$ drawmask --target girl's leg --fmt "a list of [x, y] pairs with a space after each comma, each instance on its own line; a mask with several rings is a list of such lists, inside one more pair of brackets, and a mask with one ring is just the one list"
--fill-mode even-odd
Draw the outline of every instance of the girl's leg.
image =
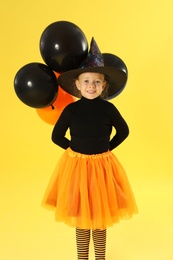
[[77, 250], [78, 260], [88, 260], [89, 251], [90, 235], [90, 230], [88, 229], [84, 229], [76, 228], [76, 236]]
[[97, 260], [105, 260], [106, 244], [106, 229], [102, 230], [97, 229], [92, 231], [92, 235], [94, 244], [95, 258]]

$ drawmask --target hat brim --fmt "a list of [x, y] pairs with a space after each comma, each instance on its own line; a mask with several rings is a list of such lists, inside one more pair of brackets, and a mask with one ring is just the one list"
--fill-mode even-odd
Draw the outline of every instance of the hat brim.
[[107, 76], [109, 80], [109, 86], [107, 99], [109, 99], [113, 98], [121, 93], [125, 86], [127, 81], [127, 71], [126, 71], [112, 67], [106, 66], [108, 67], [93, 67], [81, 68], [64, 72], [59, 76], [57, 80], [60, 87], [68, 93], [78, 98], [80, 97], [80, 93], [76, 92], [74, 88], [73, 83], [76, 78], [81, 74], [85, 72], [94, 72], [103, 74]]

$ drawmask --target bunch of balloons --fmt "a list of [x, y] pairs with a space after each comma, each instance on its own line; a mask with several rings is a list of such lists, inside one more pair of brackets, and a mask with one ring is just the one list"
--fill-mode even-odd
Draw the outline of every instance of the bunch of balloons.
[[[43, 32], [40, 39], [40, 52], [43, 59], [46, 64], [35, 62], [27, 64], [20, 69], [16, 74], [14, 80], [14, 85], [15, 91], [19, 99], [25, 104], [36, 109], [37, 113], [41, 119], [50, 124], [55, 124], [65, 106], [75, 101], [75, 98], [60, 88], [57, 83], [57, 79], [62, 72], [78, 68], [88, 54], [88, 45], [87, 40], [82, 30], [76, 25], [67, 21], [58, 21], [49, 25]], [[107, 66], [112, 66], [120, 69], [127, 73], [127, 68], [124, 62], [120, 58], [113, 54], [107, 53], [103, 53], [104, 63]], [[120, 91], [123, 91], [124, 85]]]
[[51, 124], [55, 124], [65, 106], [70, 103], [74, 102], [75, 98], [61, 89], [57, 84], [57, 77], [63, 72], [77, 68], [86, 57], [88, 50], [88, 44], [85, 36], [81, 29], [73, 23], [66, 21], [60, 21], [50, 24], [43, 32], [40, 39], [40, 51], [43, 59], [46, 64], [35, 62], [27, 64], [20, 69], [16, 74], [14, 80], [14, 86], [16, 94], [21, 101], [25, 104], [36, 109], [39, 116], [46, 122]]

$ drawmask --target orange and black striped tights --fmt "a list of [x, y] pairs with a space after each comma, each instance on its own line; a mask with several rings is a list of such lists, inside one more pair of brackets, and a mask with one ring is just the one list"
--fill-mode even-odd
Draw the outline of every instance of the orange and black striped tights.
[[[84, 229], [76, 228], [76, 234], [77, 252], [78, 260], [88, 260], [89, 254], [90, 235], [90, 229]], [[98, 229], [94, 229], [96, 230], [92, 230], [92, 236], [94, 247], [95, 256], [95, 260], [105, 260], [106, 242], [106, 229], [102, 230]]]

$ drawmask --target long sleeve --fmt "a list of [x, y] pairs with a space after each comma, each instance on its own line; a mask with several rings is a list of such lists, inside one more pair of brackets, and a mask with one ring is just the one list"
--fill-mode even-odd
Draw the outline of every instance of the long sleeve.
[[67, 149], [69, 146], [70, 140], [65, 137], [66, 132], [69, 127], [70, 115], [68, 107], [66, 107], [60, 116], [60, 117], [54, 127], [52, 134], [52, 141], [57, 145], [64, 149]]
[[116, 133], [110, 141], [109, 143], [110, 147], [110, 150], [112, 150], [122, 143], [128, 136], [129, 134], [129, 130], [128, 126], [126, 122], [123, 118], [119, 112], [116, 108], [117, 107], [113, 107], [111, 114], [112, 116], [112, 124], [114, 128], [115, 126], [116, 132]]

